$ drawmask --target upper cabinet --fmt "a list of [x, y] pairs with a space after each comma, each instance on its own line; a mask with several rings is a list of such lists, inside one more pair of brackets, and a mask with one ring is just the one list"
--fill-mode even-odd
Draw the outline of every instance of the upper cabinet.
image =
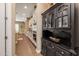
[[44, 29], [49, 28], [70, 28], [70, 4], [60, 4], [58, 7], [54, 8], [52, 7], [47, 11], [43, 14], [42, 13], [43, 17], [43, 27]]

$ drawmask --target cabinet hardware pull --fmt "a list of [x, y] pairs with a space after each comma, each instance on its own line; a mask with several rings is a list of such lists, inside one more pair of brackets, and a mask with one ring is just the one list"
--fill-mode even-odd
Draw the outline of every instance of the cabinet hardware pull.
[[64, 54], [64, 52], [61, 52], [61, 54]]
[[54, 46], [51, 47], [54, 48]]

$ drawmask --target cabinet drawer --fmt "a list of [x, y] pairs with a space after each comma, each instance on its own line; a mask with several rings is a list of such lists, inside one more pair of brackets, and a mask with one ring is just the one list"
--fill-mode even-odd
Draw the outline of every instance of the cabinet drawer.
[[56, 52], [56, 56], [61, 56], [63, 55], [58, 52]]
[[56, 53], [57, 53], [63, 56], [70, 56], [71, 52], [70, 54], [69, 52], [58, 47], [56, 47]]
[[46, 55], [46, 40], [43, 39], [42, 42], [42, 49], [41, 53], [44, 55]]
[[56, 53], [55, 49], [56, 50], [53, 42], [49, 41], [47, 41], [47, 50], [46, 55], [49, 56], [55, 56], [55, 51]]
[[47, 46], [47, 50], [46, 55], [49, 56], [55, 56], [55, 51], [56, 53], [55, 49], [56, 50], [53, 46], [53, 48], [49, 46]]

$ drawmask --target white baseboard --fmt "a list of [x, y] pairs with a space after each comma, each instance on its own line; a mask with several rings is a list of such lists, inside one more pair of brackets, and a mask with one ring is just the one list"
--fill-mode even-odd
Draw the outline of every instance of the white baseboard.
[[32, 36], [31, 36], [27, 33], [24, 34], [29, 37], [31, 42], [36, 46], [36, 42], [34, 41]]

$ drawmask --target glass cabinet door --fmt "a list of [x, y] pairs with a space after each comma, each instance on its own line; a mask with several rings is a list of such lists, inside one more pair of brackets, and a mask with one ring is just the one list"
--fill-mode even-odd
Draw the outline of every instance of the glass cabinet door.
[[47, 29], [47, 18], [45, 18], [45, 26]]
[[51, 19], [51, 27], [54, 28], [55, 28], [55, 17], [54, 16], [56, 15], [52, 14]]
[[47, 17], [47, 24], [48, 28], [51, 28], [51, 19], [52, 15], [50, 14], [48, 14]]
[[64, 16], [63, 19], [63, 27], [68, 27], [68, 16]]
[[62, 13], [61, 9], [58, 9], [57, 12], [56, 24], [56, 28], [62, 28]]
[[69, 28], [70, 26], [69, 27], [70, 23], [70, 9], [69, 11], [70, 7], [69, 9], [67, 5], [65, 5], [62, 11], [63, 13], [62, 17], [63, 21], [63, 28]]
[[47, 28], [47, 20], [46, 16], [43, 16], [43, 23], [42, 21], [43, 25], [43, 28]]
[[59, 27], [66, 28], [70, 28], [69, 24], [70, 26], [70, 4], [62, 4], [64, 5], [60, 5], [57, 9], [57, 16], [56, 23], [57, 21], [56, 27], [59, 28], [57, 27], [61, 28]]

